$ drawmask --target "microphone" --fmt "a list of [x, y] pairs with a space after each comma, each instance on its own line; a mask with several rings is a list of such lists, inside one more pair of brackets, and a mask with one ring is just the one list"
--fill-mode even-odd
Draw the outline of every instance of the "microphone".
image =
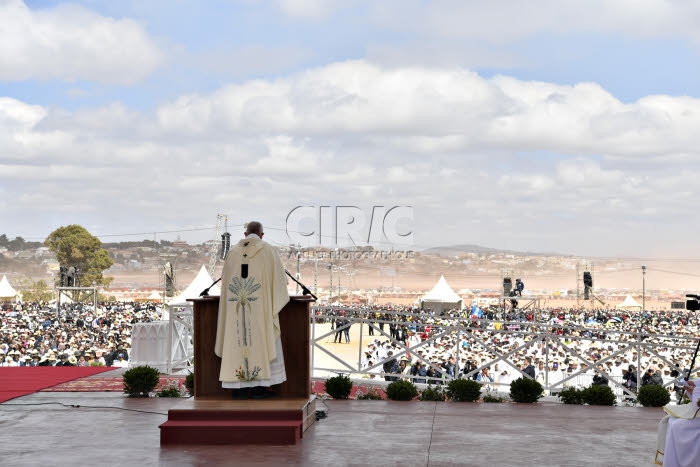
[[316, 296], [302, 283], [295, 278], [286, 268], [284, 272], [295, 282], [302, 288], [302, 294], [305, 295], [310, 295], [316, 300], [318, 300]]
[[209, 290], [216, 284], [221, 280], [221, 276], [220, 278], [216, 280], [208, 287], [201, 292], [199, 296], [202, 297], [210, 296], [209, 295]]

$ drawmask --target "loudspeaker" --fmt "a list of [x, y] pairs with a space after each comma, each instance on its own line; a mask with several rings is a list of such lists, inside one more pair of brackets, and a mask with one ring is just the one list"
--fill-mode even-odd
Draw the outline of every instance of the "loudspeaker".
[[222, 248], [221, 249], [221, 259], [225, 259], [228, 252], [229, 252], [230, 248], [231, 234], [227, 232], [225, 232], [225, 233], [221, 235]]
[[591, 273], [587, 271], [586, 270], [583, 274], [584, 290], [584, 300], [588, 300], [593, 287], [593, 281]]
[[503, 296], [507, 297], [508, 295], [509, 297], [512, 289], [512, 279], [509, 277], [505, 277], [503, 280], [503, 292], [504, 290]]

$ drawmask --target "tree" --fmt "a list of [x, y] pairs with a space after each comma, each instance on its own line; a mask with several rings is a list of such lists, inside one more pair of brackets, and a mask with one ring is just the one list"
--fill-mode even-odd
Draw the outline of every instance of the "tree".
[[37, 302], [42, 301], [47, 302], [53, 299], [53, 293], [44, 280], [40, 280], [37, 282], [33, 282], [30, 287], [23, 291], [22, 296], [23, 301], [32, 302]]
[[93, 282], [106, 286], [111, 283], [112, 279], [103, 277], [103, 271], [109, 268], [113, 263], [107, 250], [103, 249], [100, 240], [89, 233], [86, 229], [81, 226], [73, 224], [63, 227], [59, 227], [48, 236], [44, 243], [56, 256], [61, 266], [79, 268], [79, 283], [83, 286], [91, 286]]

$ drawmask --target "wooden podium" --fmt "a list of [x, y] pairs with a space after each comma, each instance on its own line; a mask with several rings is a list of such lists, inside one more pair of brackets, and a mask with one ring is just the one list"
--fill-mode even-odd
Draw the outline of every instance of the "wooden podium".
[[219, 296], [192, 299], [194, 307], [194, 365], [195, 381], [194, 398], [175, 409], [169, 410], [168, 421], [161, 425], [161, 445], [184, 444], [294, 444], [303, 436], [303, 432], [315, 421], [315, 399], [310, 397], [311, 388], [310, 373], [310, 306], [314, 299], [308, 296], [293, 296], [280, 313], [281, 335], [287, 381], [271, 387], [276, 397], [262, 400], [232, 400], [230, 389], [222, 388], [219, 379], [221, 359], [214, 354], [219, 303]]
[[[287, 381], [272, 388], [278, 396], [284, 398], [308, 398], [310, 394], [310, 304], [314, 300], [308, 296], [291, 296], [289, 302], [280, 313], [280, 324], [282, 335], [282, 343]], [[222, 388], [219, 379], [221, 359], [214, 354], [219, 302], [218, 296], [189, 300], [194, 303], [194, 347], [195, 391], [194, 396], [196, 400], [218, 399], [231, 400], [231, 390]]]

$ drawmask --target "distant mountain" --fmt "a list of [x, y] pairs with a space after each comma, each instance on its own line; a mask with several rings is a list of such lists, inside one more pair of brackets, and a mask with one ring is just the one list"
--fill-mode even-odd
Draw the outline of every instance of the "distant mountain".
[[435, 247], [424, 250], [420, 253], [425, 254], [430, 254], [444, 256], [457, 256], [472, 253], [484, 255], [493, 254], [508, 254], [522, 256], [570, 256], [551, 252], [527, 252], [508, 250], [499, 249], [470, 244], [463, 245], [458, 245]]

